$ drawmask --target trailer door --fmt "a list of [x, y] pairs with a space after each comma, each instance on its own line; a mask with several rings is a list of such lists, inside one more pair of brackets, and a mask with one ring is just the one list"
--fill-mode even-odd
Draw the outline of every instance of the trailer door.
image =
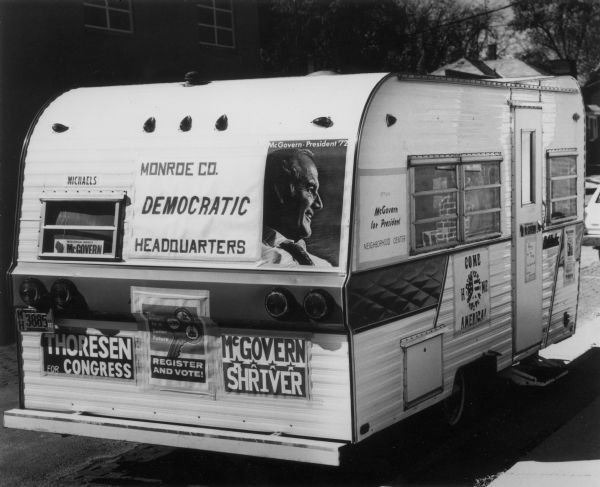
[[515, 299], [513, 326], [513, 342], [515, 355], [533, 348], [541, 342], [542, 338], [542, 206], [542, 110], [537, 108], [514, 107], [515, 128], [514, 132], [513, 203], [513, 288]]

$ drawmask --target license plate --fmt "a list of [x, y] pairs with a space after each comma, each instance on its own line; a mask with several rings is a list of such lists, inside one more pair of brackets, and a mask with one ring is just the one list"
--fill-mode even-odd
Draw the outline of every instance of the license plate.
[[16, 311], [16, 317], [18, 325], [20, 331], [50, 331], [47, 315], [44, 313], [40, 313], [35, 311], [22, 308], [18, 308]]

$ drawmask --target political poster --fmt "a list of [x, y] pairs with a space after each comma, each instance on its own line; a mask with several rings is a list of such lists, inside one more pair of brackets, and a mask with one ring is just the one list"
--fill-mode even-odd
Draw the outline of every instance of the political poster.
[[309, 268], [339, 267], [340, 261], [340, 248], [344, 199], [346, 157], [348, 141], [344, 139], [320, 139], [316, 140], [287, 140], [271, 141], [267, 152], [264, 176], [264, 203], [261, 264], [283, 267], [305, 266]]
[[357, 245], [358, 251], [357, 257], [359, 267], [377, 262], [382, 263], [396, 261], [400, 258], [408, 255], [408, 224], [406, 218], [406, 174], [396, 170], [375, 173], [359, 174], [360, 182], [359, 228]]
[[575, 251], [576, 247], [576, 229], [572, 227], [564, 229], [565, 235], [563, 251], [564, 249], [564, 268], [563, 281], [564, 285], [569, 285], [576, 282], [575, 277], [576, 255]]
[[455, 332], [464, 332], [488, 324], [491, 316], [489, 283], [489, 251], [486, 247], [454, 255], [453, 267], [455, 296]]
[[160, 258], [180, 260], [243, 262], [258, 260], [260, 253], [260, 227], [262, 204], [262, 176], [264, 165], [264, 156], [245, 154], [243, 158], [239, 154], [220, 151], [216, 154], [186, 158], [160, 158], [139, 160], [135, 166], [135, 194], [133, 200], [134, 217], [131, 221], [130, 258]]
[[82, 239], [70, 239], [58, 238], [54, 237], [54, 253], [78, 255], [104, 255], [104, 240]]
[[149, 386], [160, 389], [192, 392], [204, 394], [214, 394], [216, 390], [214, 366], [215, 354], [218, 350], [213, 331], [213, 324], [209, 317], [209, 291], [172, 290], [135, 287], [132, 290], [132, 311], [145, 327], [146, 368]]
[[75, 377], [114, 379], [129, 381], [135, 381], [134, 340], [129, 336], [107, 336], [98, 334], [76, 333], [43, 333], [41, 340], [43, 363], [43, 374], [48, 375], [61, 375]]
[[286, 336], [254, 335], [243, 333], [222, 333], [221, 338], [221, 351], [224, 389], [226, 393], [234, 393], [256, 395], [267, 395], [283, 397], [309, 398], [309, 379], [308, 370], [310, 343], [306, 338], [292, 335]]

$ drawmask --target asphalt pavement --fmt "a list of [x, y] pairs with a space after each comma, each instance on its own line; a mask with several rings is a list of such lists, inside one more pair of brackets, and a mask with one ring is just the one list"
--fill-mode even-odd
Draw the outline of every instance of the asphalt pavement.
[[[600, 487], [600, 396], [566, 424], [547, 438], [507, 471], [502, 473], [488, 485], [494, 487]], [[595, 311], [582, 316], [578, 323], [578, 328], [574, 336], [562, 342], [550, 346], [540, 353], [542, 357], [570, 362], [578, 360], [593, 347], [600, 347], [600, 305]]]
[[[530, 450], [516, 463], [493, 480], [485, 479], [478, 486], [488, 485], [492, 487], [577, 487], [600, 486], [600, 395], [564, 425]], [[72, 473], [95, 467], [104, 458], [116, 458], [120, 453], [135, 452], [135, 444], [123, 441], [113, 441], [73, 436], [65, 437], [48, 433], [14, 430], [0, 427], [0, 485], [38, 486], [79, 485], [75, 483], [66, 484], [64, 479], [73, 478]], [[600, 346], [600, 305], [596, 305], [600, 291], [600, 266], [597, 253], [588, 247], [582, 254], [582, 272], [586, 282], [580, 289], [581, 300], [587, 303], [578, 314], [578, 329], [574, 336], [558, 344], [552, 345], [540, 353], [544, 356], [574, 363], [587, 355], [592, 348]], [[16, 345], [0, 346], [0, 412], [18, 406], [18, 390], [16, 356]]]

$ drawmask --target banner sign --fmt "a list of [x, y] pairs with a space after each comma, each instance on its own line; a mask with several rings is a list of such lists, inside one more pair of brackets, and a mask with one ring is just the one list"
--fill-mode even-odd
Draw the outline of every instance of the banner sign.
[[134, 342], [132, 337], [63, 333], [43, 333], [42, 338], [42, 344], [44, 373], [51, 375], [65, 375], [85, 377], [94, 377], [129, 380], [134, 380], [135, 376], [134, 357]]
[[104, 240], [65, 239], [55, 238], [54, 243], [54, 247], [55, 253], [63, 253], [77, 255], [102, 255], [104, 252]]
[[454, 274], [455, 304], [455, 330], [460, 333], [489, 323], [491, 314], [489, 286], [489, 252], [488, 248], [476, 249], [476, 250], [455, 255], [453, 268]]
[[358, 265], [375, 262], [401, 258], [408, 255], [408, 245], [407, 238], [408, 230], [406, 206], [406, 173], [397, 171], [385, 172], [381, 174], [360, 175], [360, 191], [358, 247]]
[[131, 287], [131, 312], [146, 326], [145, 341], [147, 353], [148, 381], [150, 385], [161, 389], [208, 394], [215, 394], [214, 356], [218, 352], [217, 339], [212, 333], [213, 324], [209, 317], [209, 293], [205, 290], [186, 290]]
[[260, 254], [260, 225], [262, 214], [262, 174], [264, 166], [264, 152], [261, 157], [249, 154], [233, 156], [225, 154], [186, 159], [160, 160], [143, 160], [138, 162], [135, 168], [135, 193], [129, 256], [133, 258], [164, 258], [182, 260], [239, 261], [256, 261]]
[[234, 334], [223, 334], [221, 338], [222, 348], [223, 374], [225, 391], [231, 393], [262, 394], [291, 397], [308, 397], [308, 351], [309, 343], [306, 339], [297, 337], [287, 337], [257, 336]]

